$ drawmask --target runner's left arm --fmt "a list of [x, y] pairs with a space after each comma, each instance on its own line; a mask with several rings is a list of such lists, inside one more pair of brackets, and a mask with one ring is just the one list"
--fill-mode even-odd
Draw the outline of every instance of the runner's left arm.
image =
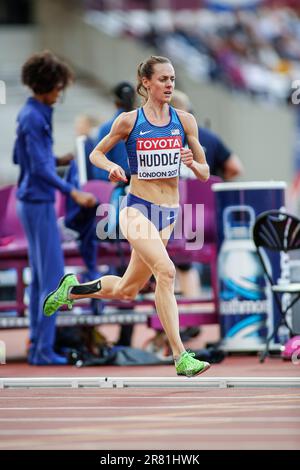
[[184, 164], [192, 170], [197, 178], [203, 181], [205, 181], [209, 178], [210, 174], [209, 167], [207, 163], [204, 151], [198, 139], [198, 127], [194, 116], [189, 113], [184, 112], [184, 113], [181, 117], [184, 127], [185, 133], [187, 138], [188, 148], [181, 148], [181, 159]]

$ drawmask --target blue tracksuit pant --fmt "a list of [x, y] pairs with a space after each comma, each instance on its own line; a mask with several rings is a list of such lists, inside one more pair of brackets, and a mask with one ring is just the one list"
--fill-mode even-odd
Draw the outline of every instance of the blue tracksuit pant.
[[18, 213], [25, 231], [29, 246], [29, 257], [32, 280], [30, 287], [30, 302], [29, 306], [30, 322], [30, 338], [34, 352], [42, 352], [46, 353], [53, 350], [55, 338], [55, 324], [56, 314], [50, 317], [44, 316], [42, 308], [44, 299], [49, 292], [55, 289], [64, 273], [64, 262], [54, 205], [52, 202], [43, 202], [35, 203], [18, 201]]

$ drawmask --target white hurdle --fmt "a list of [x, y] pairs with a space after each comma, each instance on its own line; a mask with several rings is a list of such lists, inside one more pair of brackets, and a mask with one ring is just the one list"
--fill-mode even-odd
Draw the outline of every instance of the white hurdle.
[[183, 377], [29, 377], [27, 378], [23, 377], [21, 378], [0, 378], [0, 389], [13, 388], [92, 388], [171, 388], [300, 388], [300, 378], [296, 377], [196, 377], [191, 378]]

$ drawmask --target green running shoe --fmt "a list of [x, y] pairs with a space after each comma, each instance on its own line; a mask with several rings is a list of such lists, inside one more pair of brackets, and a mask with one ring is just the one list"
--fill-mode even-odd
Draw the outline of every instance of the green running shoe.
[[78, 280], [74, 274], [66, 274], [60, 281], [59, 285], [55, 290], [48, 294], [44, 301], [43, 308], [44, 315], [49, 316], [53, 315], [62, 305], [67, 305], [70, 310], [73, 305], [73, 300], [68, 299], [68, 293], [70, 288], [74, 286], [79, 284]]
[[175, 364], [177, 375], [183, 375], [188, 377], [192, 377], [200, 374], [204, 372], [210, 368], [210, 363], [194, 359], [195, 353], [187, 351], [184, 351], [180, 356], [178, 360]]

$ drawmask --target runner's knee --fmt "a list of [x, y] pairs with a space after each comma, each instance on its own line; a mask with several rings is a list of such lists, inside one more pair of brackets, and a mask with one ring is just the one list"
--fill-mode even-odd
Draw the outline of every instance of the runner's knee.
[[176, 273], [176, 269], [172, 261], [170, 260], [164, 260], [156, 263], [154, 267], [154, 274], [156, 278], [157, 282], [169, 285], [173, 285], [175, 280]]

